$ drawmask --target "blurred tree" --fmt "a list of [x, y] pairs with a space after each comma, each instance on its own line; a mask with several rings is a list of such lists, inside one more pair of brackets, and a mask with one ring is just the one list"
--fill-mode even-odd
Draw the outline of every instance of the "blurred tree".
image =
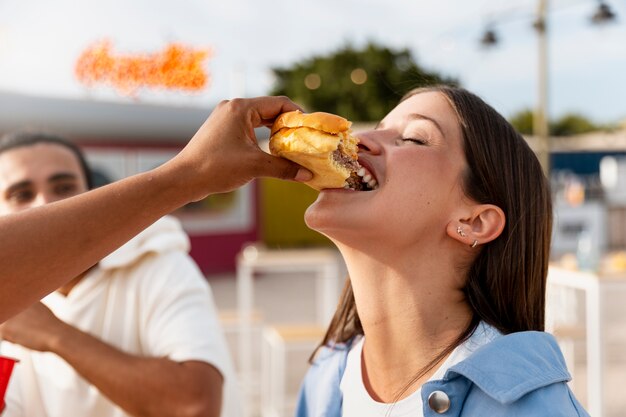
[[571, 113], [572, 114], [567, 114], [550, 124], [550, 131], [553, 136], [568, 136], [602, 130], [602, 127], [598, 126], [582, 115]]
[[524, 135], [532, 135], [533, 131], [533, 114], [532, 110], [525, 109], [513, 115], [509, 120], [509, 121], [518, 132]]
[[[602, 131], [615, 129], [615, 126], [609, 125], [600, 125], [596, 124], [586, 117], [582, 115], [574, 113], [569, 113], [564, 115], [556, 120], [550, 121], [549, 126], [551, 136], [569, 136], [602, 130]], [[526, 109], [514, 114], [509, 120], [518, 132], [525, 135], [533, 135], [533, 114], [532, 110]]]
[[416, 63], [408, 49], [394, 50], [369, 42], [363, 49], [358, 50], [348, 45], [326, 56], [315, 56], [286, 68], [273, 68], [276, 82], [271, 94], [288, 96], [310, 111], [324, 111], [338, 114], [355, 121], [378, 121], [393, 108], [401, 97], [412, 88], [436, 84], [445, 84], [458, 85], [458, 80], [423, 69]]

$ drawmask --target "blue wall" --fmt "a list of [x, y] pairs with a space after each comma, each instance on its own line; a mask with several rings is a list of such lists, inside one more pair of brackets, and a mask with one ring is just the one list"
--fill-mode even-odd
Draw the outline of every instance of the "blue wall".
[[580, 175], [599, 175], [599, 168], [601, 159], [605, 156], [626, 156], [626, 151], [616, 151], [612, 152], [556, 152], [551, 154], [551, 170], [567, 170]]

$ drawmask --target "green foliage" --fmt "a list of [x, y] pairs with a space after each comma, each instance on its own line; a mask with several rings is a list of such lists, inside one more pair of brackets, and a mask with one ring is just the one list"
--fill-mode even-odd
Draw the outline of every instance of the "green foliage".
[[571, 113], [573, 114], [567, 114], [550, 124], [550, 131], [553, 136], [568, 136], [586, 133], [594, 131], [601, 130], [601, 128], [582, 115]]
[[334, 113], [355, 121], [378, 121], [391, 110], [405, 93], [414, 88], [428, 85], [441, 84], [458, 85], [457, 79], [442, 76], [435, 72], [430, 72], [418, 66], [408, 49], [394, 50], [369, 42], [363, 49], [358, 50], [348, 45], [326, 56], [316, 56], [295, 64], [288, 68], [272, 68], [277, 81], [271, 93], [273, 95], [287, 95], [309, 111], [324, 111]]
[[533, 131], [533, 112], [527, 109], [519, 112], [512, 116], [509, 121], [518, 132], [524, 135], [532, 135]]
[[[569, 113], [557, 119], [549, 122], [549, 131], [552, 136], [569, 136], [603, 130], [610, 130], [614, 127], [595, 124], [589, 119], [582, 115], [574, 113]], [[522, 134], [529, 135], [533, 135], [533, 112], [527, 109], [519, 112], [510, 117], [509, 122], [514, 126], [516, 130]]]

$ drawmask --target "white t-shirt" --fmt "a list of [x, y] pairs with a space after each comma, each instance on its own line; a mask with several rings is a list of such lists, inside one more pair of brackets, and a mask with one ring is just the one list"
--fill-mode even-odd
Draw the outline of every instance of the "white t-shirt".
[[[165, 357], [178, 362], [195, 360], [207, 362], [219, 370], [224, 377], [222, 417], [240, 417], [241, 406], [235, 374], [209, 286], [194, 262], [187, 256], [188, 241], [177, 222], [171, 218], [164, 218], [106, 258], [73, 288], [67, 297], [57, 292], [51, 294], [43, 300], [58, 318], [129, 354], [150, 357]], [[7, 408], [1, 417], [127, 417], [126, 413], [99, 392], [61, 358], [52, 353], [32, 351], [3, 341], [2, 354], [20, 359], [14, 370], [6, 396]]]
[[[364, 385], [361, 365], [363, 345], [365, 338], [363, 337], [354, 344], [348, 354], [346, 368], [340, 384], [343, 397], [342, 416], [347, 417], [402, 417], [406, 416], [417, 417], [423, 417], [423, 407], [420, 388], [407, 397], [395, 403], [381, 403], [371, 398]], [[493, 327], [481, 322], [470, 338], [456, 348], [428, 380], [436, 380], [441, 379], [449, 368], [470, 356], [475, 350], [500, 336], [499, 332]]]

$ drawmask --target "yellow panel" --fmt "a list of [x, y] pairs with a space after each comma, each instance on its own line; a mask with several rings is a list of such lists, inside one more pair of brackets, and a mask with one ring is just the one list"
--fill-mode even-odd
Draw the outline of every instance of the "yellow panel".
[[316, 199], [318, 192], [308, 186], [293, 182], [264, 178], [259, 181], [260, 237], [265, 244], [271, 247], [327, 246], [332, 244], [326, 237], [308, 228], [304, 221], [304, 213], [307, 207]]

